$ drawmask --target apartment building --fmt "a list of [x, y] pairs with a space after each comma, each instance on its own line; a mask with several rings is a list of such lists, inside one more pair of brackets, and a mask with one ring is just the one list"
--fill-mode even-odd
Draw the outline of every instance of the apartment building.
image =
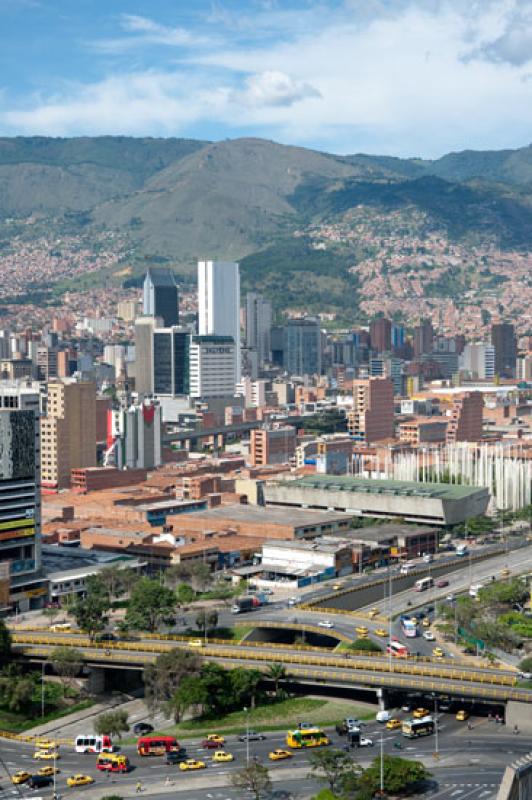
[[367, 443], [394, 438], [394, 403], [393, 384], [389, 378], [370, 378], [353, 381], [353, 407], [347, 414], [349, 432], [355, 440]]

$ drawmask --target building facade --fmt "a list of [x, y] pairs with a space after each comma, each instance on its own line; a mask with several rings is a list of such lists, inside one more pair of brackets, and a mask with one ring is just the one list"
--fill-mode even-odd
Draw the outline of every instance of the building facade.
[[148, 316], [161, 318], [165, 327], [171, 327], [179, 324], [179, 300], [178, 289], [173, 271], [169, 269], [155, 268], [150, 268], [146, 274], [143, 286], [143, 314]]
[[312, 375], [321, 373], [321, 333], [318, 320], [310, 318], [289, 320], [284, 329], [284, 344], [283, 348], [284, 368], [290, 375]]
[[252, 466], [264, 466], [270, 464], [282, 464], [289, 463], [294, 456], [296, 445], [296, 432], [294, 428], [290, 426], [279, 426], [277, 427], [251, 430], [250, 453], [250, 458]]
[[198, 330], [200, 336], [231, 337], [234, 343], [234, 374], [233, 385], [239, 382], [241, 374], [240, 355], [240, 286], [239, 265], [235, 262], [209, 261], [199, 261], [198, 266]]
[[190, 391], [190, 373], [189, 369], [190, 347], [190, 334], [187, 329], [176, 327], [153, 329], [152, 346], [153, 344], [152, 361], [153, 377], [152, 375], [153, 394], [171, 396], [188, 395]]
[[191, 336], [190, 349], [190, 395], [195, 398], [201, 398], [234, 397], [236, 388], [235, 375], [235, 356], [236, 346], [232, 337], [226, 336], [203, 336]]
[[253, 292], [248, 292], [246, 299], [246, 346], [257, 351], [259, 366], [271, 360], [271, 343], [272, 309], [271, 304], [260, 295]]
[[505, 377], [513, 377], [515, 373], [517, 350], [515, 331], [514, 326], [509, 323], [498, 323], [491, 326], [491, 342], [495, 349], [495, 371], [497, 375]]
[[365, 380], [353, 380], [353, 406], [347, 415], [349, 433], [357, 441], [368, 443], [394, 438], [394, 393], [392, 381], [387, 378], [370, 378]]

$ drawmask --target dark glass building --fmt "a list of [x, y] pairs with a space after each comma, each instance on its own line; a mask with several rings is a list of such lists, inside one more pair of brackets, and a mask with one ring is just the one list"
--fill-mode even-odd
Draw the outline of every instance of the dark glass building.
[[157, 268], [150, 268], [145, 277], [143, 288], [143, 315], [162, 318], [165, 327], [171, 327], [179, 324], [179, 304], [178, 289], [173, 271], [169, 269]]

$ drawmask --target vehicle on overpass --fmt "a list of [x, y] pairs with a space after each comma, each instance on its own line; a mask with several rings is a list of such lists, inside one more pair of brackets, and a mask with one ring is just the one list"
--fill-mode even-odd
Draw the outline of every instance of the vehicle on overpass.
[[89, 753], [112, 752], [113, 748], [111, 737], [106, 735], [101, 736], [89, 735], [80, 735], [75, 738], [74, 748], [77, 753]]
[[456, 547], [455, 552], [458, 557], [463, 557], [467, 555], [469, 551], [468, 552], [468, 548], [466, 544], [458, 544]]
[[434, 721], [431, 716], [426, 716], [420, 719], [404, 720], [402, 726], [402, 735], [408, 738], [416, 738], [434, 733]]
[[180, 746], [178, 742], [174, 737], [168, 736], [146, 736], [138, 739], [137, 744], [137, 751], [140, 756], [156, 756], [163, 755], [169, 752], [179, 752]]
[[286, 743], [288, 747], [296, 748], [317, 747], [327, 745], [331, 742], [329, 738], [320, 728], [314, 728], [302, 730], [299, 729], [287, 732], [286, 737]]
[[122, 754], [112, 753], [102, 753], [97, 756], [96, 766], [98, 770], [111, 772], [126, 773], [130, 771], [130, 763], [128, 757]]
[[418, 634], [418, 628], [414, 620], [410, 618], [405, 616], [401, 616], [400, 620], [401, 624], [401, 628], [404, 635], [408, 638], [415, 638]]
[[409, 651], [407, 646], [395, 640], [391, 640], [387, 645], [386, 652], [391, 655], [398, 658], [407, 658], [409, 654]]
[[414, 585], [415, 592], [419, 592], [427, 590], [434, 585], [434, 581], [432, 577], [425, 577], [416, 581]]

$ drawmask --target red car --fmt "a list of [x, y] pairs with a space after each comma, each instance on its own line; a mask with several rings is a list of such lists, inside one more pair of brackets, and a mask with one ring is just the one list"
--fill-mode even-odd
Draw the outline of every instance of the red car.
[[223, 746], [225, 741], [223, 737], [214, 734], [206, 737], [202, 742], [202, 747], [209, 749], [216, 749]]
[[446, 579], [441, 579], [436, 582], [436, 587], [439, 588], [443, 588], [448, 586], [449, 585], [449, 581]]

